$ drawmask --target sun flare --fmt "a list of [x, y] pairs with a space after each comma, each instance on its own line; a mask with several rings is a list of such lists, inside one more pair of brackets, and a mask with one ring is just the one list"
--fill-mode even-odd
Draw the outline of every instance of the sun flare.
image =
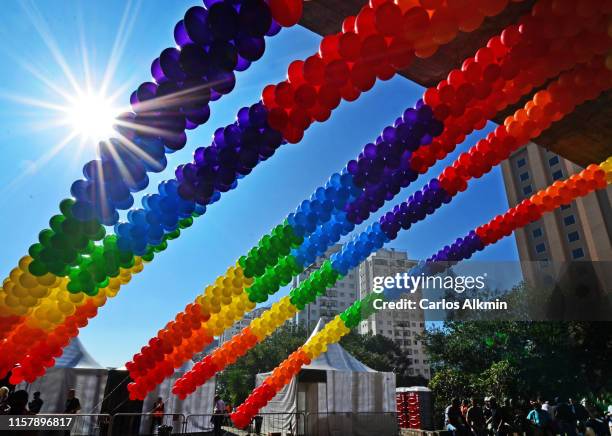
[[85, 141], [90, 141], [94, 143], [109, 138], [115, 134], [113, 127], [116, 118], [120, 112], [118, 108], [114, 107], [113, 101], [104, 95], [92, 93], [80, 93], [75, 98], [71, 98], [66, 108], [66, 124], [70, 126], [74, 134], [79, 136]]

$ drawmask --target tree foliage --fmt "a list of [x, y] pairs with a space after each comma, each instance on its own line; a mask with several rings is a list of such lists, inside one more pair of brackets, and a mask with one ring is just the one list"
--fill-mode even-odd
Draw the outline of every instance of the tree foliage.
[[493, 395], [500, 397], [516, 397], [531, 398], [539, 396], [550, 398], [557, 396], [584, 396], [609, 392], [612, 388], [609, 372], [612, 367], [612, 331], [610, 323], [600, 322], [531, 322], [489, 321], [467, 322], [451, 321], [444, 324], [443, 328], [426, 332], [422, 338], [429, 353], [435, 374], [429, 385], [435, 391], [438, 401], [446, 403], [454, 396], [463, 397]]

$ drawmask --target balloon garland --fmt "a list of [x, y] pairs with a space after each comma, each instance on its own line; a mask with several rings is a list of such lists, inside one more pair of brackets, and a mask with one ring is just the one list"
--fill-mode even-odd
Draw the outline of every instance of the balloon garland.
[[[298, 287], [292, 290], [288, 299], [279, 301], [260, 317], [254, 320], [240, 333], [208, 355], [175, 383], [172, 391], [181, 398], [194, 391], [197, 387], [244, 354], [257, 343], [268, 336], [294, 314], [316, 299], [317, 295], [323, 295], [328, 288], [386, 243], [396, 238], [400, 229], [409, 229], [412, 224], [422, 220], [445, 203], [449, 203], [459, 190], [455, 188], [457, 178], [449, 182], [445, 176], [450, 168], [461, 168], [469, 163], [469, 153], [464, 153], [452, 166], [447, 168], [438, 179], [433, 179], [421, 190], [412, 195], [409, 199], [386, 214], [376, 223], [343, 247], [341, 251], [336, 253]], [[564, 73], [543, 92], [550, 92], [552, 98], [540, 100], [541, 105], [548, 106], [543, 112], [547, 114], [537, 121], [539, 125], [548, 127], [553, 119], [558, 120], [571, 111], [576, 105], [593, 98], [612, 85], [612, 76], [600, 56], [592, 65], [579, 67], [569, 73]], [[503, 156], [487, 156], [499, 163], [535, 134], [539, 135], [542, 129], [530, 128], [536, 121], [525, 110], [521, 109], [508, 119], [506, 126], [499, 126], [494, 133], [509, 139], [506, 143], [513, 146], [490, 153], [501, 152]], [[467, 170], [462, 172], [463, 190], [467, 187], [467, 182], [471, 177]], [[512, 124], [517, 119], [521, 119], [520, 128]], [[592, 78], [592, 82], [584, 81], [586, 77]], [[535, 98], [524, 106], [535, 102]], [[478, 145], [469, 150], [477, 150]], [[490, 166], [482, 174], [491, 170]]]
[[[332, 243], [337, 240], [337, 238], [329, 237], [326, 239], [327, 243], [321, 243], [317, 244], [316, 242], [312, 244], [320, 249], [317, 253], [312, 251], [312, 257], [310, 260], [311, 263], [316, 255], [320, 255], [327, 248], [328, 244]], [[271, 282], [273, 283], [268, 282], [265, 287], [270, 292], [275, 292], [278, 288], [278, 283]], [[299, 249], [302, 250], [303, 248], [308, 246], [308, 242], [314, 239], [316, 234], [312, 234], [302, 245], [302, 248]], [[394, 133], [393, 127], [388, 127], [382, 135], [390, 136], [391, 133]], [[329, 236], [329, 234], [325, 235], [324, 226], [317, 230], [317, 233], [322, 233], [326, 236]], [[372, 148], [374, 145], [369, 145], [368, 147]], [[233, 320], [227, 324], [230, 325], [233, 321]], [[373, 150], [365, 149], [370, 152]], [[410, 112], [408, 112], [408, 116], [410, 116]], [[323, 241], [322, 237], [319, 241]], [[365, 153], [362, 153], [362, 157], [363, 155]], [[399, 187], [397, 189], [399, 192]], [[188, 342], [188, 339], [185, 340]]]
[[[56, 228], [58, 225], [62, 225], [64, 223], [59, 220], [55, 220], [60, 222], [56, 222]], [[391, 12], [390, 11], [389, 16], [392, 16], [394, 14]], [[119, 250], [114, 250], [117, 251], [121, 251]], [[433, 19], [432, 17], [432, 21], [433, 23]], [[378, 17], [378, 15], [375, 16]], [[289, 83], [288, 81], [287, 83]], [[382, 12], [381, 13], [382, 15]], [[383, 13], [383, 15], [384, 15], [384, 14]], [[300, 93], [300, 95], [301, 95], [301, 94]], [[314, 118], [313, 117], [313, 119], [314, 119]], [[70, 217], [69, 216], [69, 218], [70, 218]], [[52, 226], [53, 228], [53, 225]], [[106, 242], [106, 241], [105, 240], [105, 242]], [[164, 240], [164, 242], [165, 242], [165, 241]], [[12, 322], [12, 321], [11, 320], [11, 322]]]
[[[599, 165], [589, 165], [586, 169], [564, 181], [557, 181], [551, 186], [539, 192], [465, 236], [456, 240], [452, 245], [446, 246], [431, 257], [426, 262], [416, 266], [409, 274], [421, 273], [425, 270], [429, 275], [441, 272], [453, 264], [471, 257], [476, 251], [480, 251], [516, 230], [540, 219], [544, 214], [585, 195], [612, 184], [612, 156]], [[234, 424], [239, 428], [244, 428], [274, 396], [300, 372], [301, 368], [326, 351], [330, 344], [336, 343], [354, 327], [375, 312], [374, 300], [383, 298], [389, 301], [399, 298], [405, 290], [390, 289], [381, 294], [371, 293], [363, 299], [357, 301], [343, 312], [335, 317], [301, 347], [290, 355], [264, 380], [230, 416]]]
[[[206, 170], [206, 165], [211, 166], [210, 160], [215, 161], [215, 157], [208, 157], [209, 162], [207, 162], [207, 158], [204, 152], [200, 153], [201, 154], [196, 153], [196, 159], [192, 167], [187, 166], [180, 168], [177, 172], [177, 177], [182, 183], [179, 189], [179, 194], [185, 195], [192, 194], [198, 203], [207, 201], [205, 197], [203, 201], [196, 198], [196, 190], [197, 186], [190, 184], [189, 177], [193, 178], [195, 174], [200, 173], [209, 174], [212, 172], [212, 168]], [[148, 373], [151, 365], [147, 366], [150, 362], [152, 360], [157, 356], [157, 360], [163, 359], [163, 355], [169, 353], [160, 352], [159, 347], [150, 344], [150, 347], [143, 347], [143, 352], [136, 356], [133, 362], [127, 367], [135, 370], [131, 372], [133, 378], [137, 380], [142, 371], [137, 370], [140, 364], [135, 362], [140, 361], [142, 362], [148, 360], [144, 365], [145, 371], [146, 369]], [[244, 108], [238, 117], [239, 121], [238, 125], [230, 129], [230, 126], [222, 131], [218, 130], [215, 136], [215, 141], [218, 141], [225, 145], [229, 144], [236, 147], [239, 143], [238, 138], [240, 135], [240, 120], [245, 118], [252, 113]], [[276, 286], [284, 280], [285, 281], [290, 280], [291, 275], [291, 264], [286, 264], [281, 266], [281, 269], [285, 275], [289, 277], [288, 279], [278, 280], [278, 270], [272, 274], [272, 280], [277, 280], [279, 281], [274, 286]], [[160, 378], [163, 379], [163, 374], [166, 374], [171, 371], [171, 367], [167, 366], [167, 361], [164, 369], [159, 369], [158, 366], [153, 368], [153, 372], [156, 380], [161, 381]], [[250, 260], [252, 265], [257, 265], [257, 259], [246, 257], [243, 260], [247, 263], [240, 265], [247, 269], [249, 268], [248, 263]], [[288, 82], [282, 82], [286, 84], [290, 83], [291, 79], [293, 73], [299, 69], [295, 66], [300, 64], [293, 63], [290, 67], [288, 77], [289, 75], [290, 81]], [[192, 326], [197, 326], [197, 323], [191, 323], [188, 311], [193, 306], [190, 306], [189, 309], [182, 313], [183, 317], [188, 317], [184, 324], [189, 324]], [[251, 301], [263, 301], [267, 298], [266, 294], [259, 295], [259, 300], [251, 298]], [[274, 117], [271, 110], [268, 119], [270, 124], [277, 121]], [[266, 98], [266, 94], [272, 89], [268, 86], [264, 92], [264, 105], [269, 99]], [[170, 357], [174, 364], [178, 364], [178, 360], [175, 355]], [[333, 80], [328, 78], [330, 83], [327, 83], [328, 87], [323, 89], [329, 90]], [[275, 255], [271, 264], [272, 267], [277, 259], [279, 255]], [[206, 192], [211, 193], [210, 183], [207, 184]], [[321, 53], [325, 53], [324, 46], [325, 42], [321, 44]], [[239, 318], [244, 312], [244, 308], [237, 313]], [[138, 383], [135, 383], [132, 387], [136, 391]], [[226, 298], [229, 299], [231, 292], [227, 291], [227, 294]], [[218, 281], [223, 281], [226, 277], [220, 277]], [[149, 386], [153, 386], [157, 383], [149, 382]], [[168, 351], [172, 351], [166, 345], [165, 350]], [[138, 390], [138, 394], [143, 395], [142, 390]], [[254, 285], [253, 290], [255, 291], [258, 287]], [[188, 343], [185, 343], [185, 346], [191, 348]], [[306, 66], [304, 63], [304, 72], [307, 70]], [[212, 299], [214, 297], [212, 294], [208, 296]], [[239, 300], [238, 304], [245, 306]], [[321, 54], [317, 57], [324, 59]], [[262, 241], [267, 244], [265, 237]], [[176, 326], [176, 324], [171, 324], [170, 327]], [[267, 263], [263, 263], [264, 269]], [[183, 352], [179, 350], [179, 354], [183, 354]], [[314, 223], [314, 227], [316, 230], [316, 223]], [[226, 157], [230, 160], [230, 155]], [[283, 131], [284, 136], [287, 132]], [[178, 340], [179, 344], [181, 344], [180, 339]], [[270, 105], [275, 104], [272, 101]], [[324, 214], [329, 213], [326, 210]], [[334, 108], [331, 106], [330, 111]], [[225, 329], [229, 324], [224, 326]], [[428, 118], [432, 118], [430, 114]], [[245, 275], [249, 275], [248, 271]], [[160, 335], [164, 334], [160, 331]], [[174, 346], [174, 350], [178, 349]]]

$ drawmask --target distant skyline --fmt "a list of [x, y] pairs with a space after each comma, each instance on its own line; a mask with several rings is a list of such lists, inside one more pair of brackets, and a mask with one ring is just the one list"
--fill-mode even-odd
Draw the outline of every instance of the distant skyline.
[[[40, 100], [62, 103], [62, 99], [54, 89], [71, 90], [70, 80], [58, 61], [60, 52], [75, 81], [84, 87], [88, 70], [94, 89], [99, 88], [110, 63], [114, 72], [108, 82], [108, 93], [117, 95], [117, 103], [127, 106], [131, 91], [150, 78], [150, 63], [165, 48], [174, 44], [172, 30], [188, 8], [202, 3], [196, 1], [86, 2], [26, 2], [11, 0], [4, 3], [0, 29], [0, 52], [4, 67], [0, 71], [0, 208], [0, 225], [3, 230], [0, 274], [5, 278], [58, 209], [58, 203], [69, 195], [71, 182], [81, 177], [82, 165], [95, 156], [94, 143], [80, 148], [77, 137], [53, 154], [49, 154], [69, 133], [67, 126], [51, 125], [53, 109], [31, 104]], [[271, 228], [278, 223], [332, 174], [343, 166], [421, 96], [424, 88], [398, 75], [388, 82], [379, 82], [354, 103], [343, 102], [328, 121], [311, 126], [300, 144], [285, 146], [239, 183], [238, 189], [227, 193], [162, 253], [100, 310], [99, 314], [79, 335], [92, 357], [105, 366], [121, 366], [168, 321]], [[160, 174], [153, 174], [145, 193], [153, 192], [159, 181], [172, 177], [177, 165], [191, 160], [194, 148], [209, 144], [214, 129], [231, 123], [240, 107], [257, 102], [264, 86], [284, 79], [289, 62], [316, 53], [321, 37], [299, 26], [283, 30], [278, 36], [266, 39], [267, 49], [264, 57], [245, 72], [239, 73], [235, 91], [211, 105], [212, 115], [207, 124], [189, 133], [187, 147], [169, 156], [168, 168]], [[499, 167], [489, 174], [472, 181], [469, 189], [425, 221], [402, 233], [389, 247], [406, 250], [411, 259], [423, 259], [476, 226], [506, 210], [508, 206]], [[485, 129], [472, 135], [450, 155], [384, 207], [369, 223], [413, 193], [495, 126], [490, 122]], [[474, 257], [480, 260], [518, 260], [514, 237], [508, 237]], [[271, 300], [286, 294], [286, 289]]]

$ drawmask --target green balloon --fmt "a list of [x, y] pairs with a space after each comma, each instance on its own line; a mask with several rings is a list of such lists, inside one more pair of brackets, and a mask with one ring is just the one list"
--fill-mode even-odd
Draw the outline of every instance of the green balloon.
[[70, 199], [65, 199], [61, 201], [59, 206], [61, 213], [67, 217], [67, 218], [71, 218], [72, 216], [72, 208], [75, 203], [74, 199], [68, 198]]
[[47, 267], [46, 266], [42, 261], [34, 259], [29, 265], [28, 268], [31, 274], [35, 276], [41, 276], [45, 275], [48, 271]]
[[36, 243], [32, 245], [29, 248], [28, 252], [31, 257], [36, 259], [39, 258], [44, 247], [41, 243]]
[[51, 228], [51, 229], [57, 233], [63, 233], [62, 223], [67, 219], [62, 215], [55, 215], [50, 219], [49, 224]]
[[50, 229], [43, 229], [39, 234], [39, 240], [41, 244], [47, 247], [51, 247], [51, 238], [56, 234]]

